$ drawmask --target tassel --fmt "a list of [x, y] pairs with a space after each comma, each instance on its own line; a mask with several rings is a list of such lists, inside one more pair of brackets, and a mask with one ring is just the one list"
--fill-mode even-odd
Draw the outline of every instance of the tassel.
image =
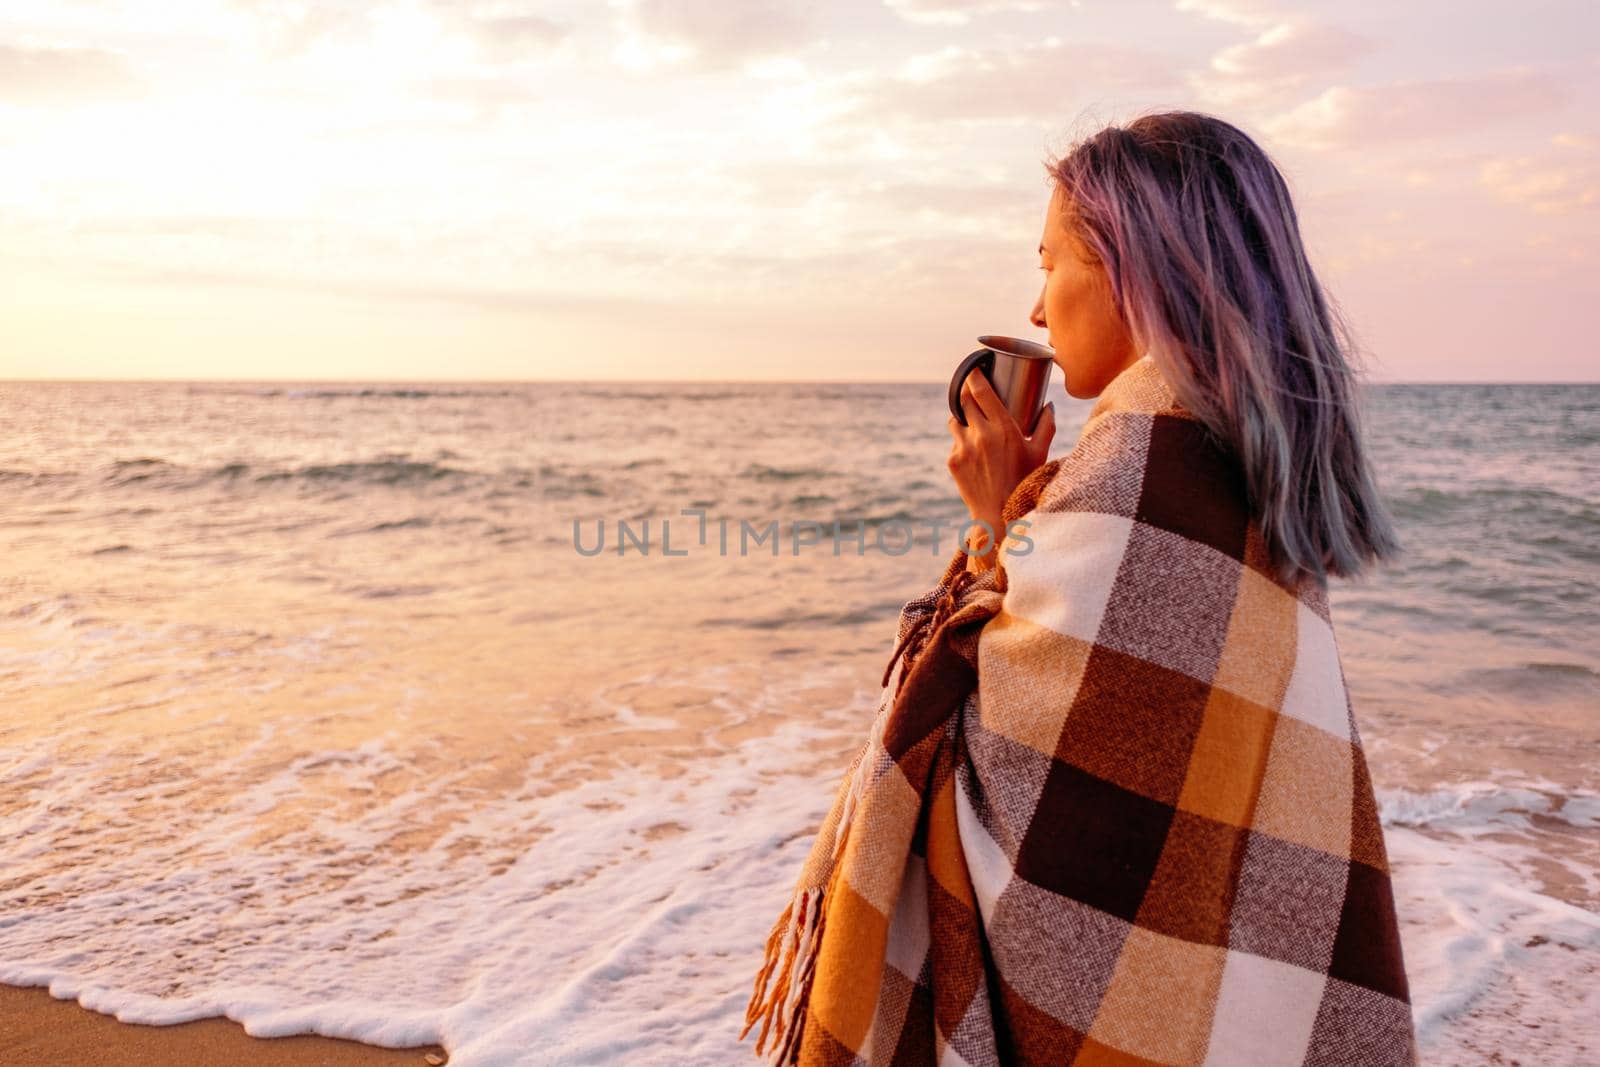
[[[820, 942], [817, 936], [817, 921], [820, 910], [816, 905], [820, 904], [820, 894], [812, 894], [813, 907], [808, 909], [798, 947], [794, 956], [795, 967], [786, 984], [782, 983], [785, 993], [778, 1015], [778, 1029], [774, 1036], [775, 1041], [783, 1037], [786, 1029], [793, 1035], [797, 1023], [796, 1014], [803, 1014], [806, 1004], [805, 995], [808, 991], [806, 980], [809, 965]], [[780, 1051], [775, 1062], [782, 1063], [784, 1057]], [[789, 1042], [784, 1042], [787, 1049]]]
[[[825, 889], [801, 891], [775, 923], [767, 942], [766, 959], [755, 983], [744, 1026], [737, 1038], [742, 1040], [758, 1019], [764, 1022], [754, 1051], [761, 1056], [770, 1030], [773, 1042], [783, 1042], [774, 1049], [772, 1062], [777, 1065], [793, 1062], [792, 1055], [798, 1055], [800, 1033], [803, 1029], [817, 957], [825, 925], [826, 902], [832, 899], [833, 890], [843, 868], [839, 855], [849, 834], [848, 810], [841, 820], [833, 851], [833, 862]], [[866, 758], [857, 766], [860, 773], [846, 800], [851, 801], [870, 772]], [[782, 966], [769, 991], [765, 988], [767, 977], [782, 956]]]
[[797, 1063], [802, 1046], [810, 999], [815, 973], [815, 967], [826, 924], [826, 908], [819, 905], [832, 899], [835, 885], [842, 870], [842, 865], [836, 864], [831, 872], [827, 886], [818, 899], [819, 907], [815, 910], [813, 934], [801, 955], [803, 967], [791, 999], [793, 1003], [786, 1008], [786, 1016], [789, 1023], [787, 1036], [777, 1051], [774, 1063], [782, 1067]]
[[[764, 1022], [754, 1050], [760, 1056], [770, 1033], [775, 1043], [794, 1030], [794, 1018], [804, 1013], [821, 932], [820, 907], [824, 892], [804, 889], [779, 918], [768, 941], [767, 960], [758, 976], [746, 1017], [746, 1024], [737, 1037], [741, 1041], [758, 1020]], [[782, 969], [763, 997], [764, 981], [782, 954]], [[772, 1063], [783, 1063], [781, 1050], [774, 1048]], [[783, 1048], [787, 1049], [791, 1043], [785, 1040]]]
[[[887, 688], [896, 660], [914, 644], [920, 646], [920, 637], [924, 631], [927, 620], [927, 615], [915, 622], [903, 638], [898, 641], [886, 666], [879, 686]], [[915, 649], [911, 649], [906, 658], [907, 668], [915, 653]], [[898, 684], [895, 690], [898, 694]], [[903, 669], [902, 680], [904, 675]]]
[[900, 678], [896, 684], [895, 696], [897, 695], [927, 639], [957, 609], [961, 593], [977, 576], [970, 571], [962, 570], [955, 574], [946, 593], [941, 597], [932, 613], [917, 620], [903, 638], [897, 642], [880, 682], [880, 687], [886, 687], [896, 660], [904, 656]]
[[[747, 1010], [745, 1026], [737, 1036], [741, 1041], [758, 1020], [764, 1022], [755, 1049], [760, 1053], [772, 1020], [772, 1016], [785, 990], [783, 983], [791, 967], [797, 941], [797, 928], [806, 907], [809, 891], [802, 891], [798, 898], [799, 910], [793, 897], [775, 923], [767, 941], [764, 963], [755, 980], [755, 985]], [[769, 993], [766, 988], [768, 977], [781, 958], [782, 970]]]

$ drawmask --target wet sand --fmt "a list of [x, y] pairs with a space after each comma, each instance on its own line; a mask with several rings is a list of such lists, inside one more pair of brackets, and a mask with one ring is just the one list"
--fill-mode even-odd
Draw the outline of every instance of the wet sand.
[[66, 1067], [148, 1067], [160, 1064], [181, 1064], [187, 1067], [417, 1067], [446, 1062], [444, 1050], [437, 1044], [406, 1049], [385, 1049], [352, 1041], [309, 1035], [264, 1039], [249, 1036], [238, 1023], [219, 1017], [166, 1026], [126, 1024], [80, 1006], [76, 1001], [55, 999], [45, 987], [20, 988], [0, 985], [0, 1061]]

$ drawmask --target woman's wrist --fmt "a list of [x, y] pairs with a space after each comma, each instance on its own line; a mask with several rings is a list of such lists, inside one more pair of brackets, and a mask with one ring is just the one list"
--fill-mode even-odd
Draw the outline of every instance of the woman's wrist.
[[968, 529], [965, 543], [968, 556], [967, 569], [974, 572], [980, 572], [994, 566], [998, 555], [998, 546], [1001, 539], [1002, 523], [998, 517], [985, 517], [980, 520], [987, 525], [987, 530], [982, 526], [978, 525], [979, 519], [974, 519]]

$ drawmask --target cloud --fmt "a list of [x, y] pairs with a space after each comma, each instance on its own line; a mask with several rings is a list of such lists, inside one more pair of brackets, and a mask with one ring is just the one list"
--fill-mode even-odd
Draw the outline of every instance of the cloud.
[[234, 5], [254, 17], [264, 36], [264, 42], [271, 52], [282, 55], [298, 54], [325, 39], [362, 36], [369, 30], [371, 14], [382, 7], [363, 0], [320, 0], [312, 5], [291, 0], [233, 0]]
[[750, 0], [734, 3], [723, 0], [613, 0], [620, 40], [612, 58], [621, 66], [640, 72], [663, 67], [705, 71], [735, 68], [747, 61], [765, 59], [798, 51], [807, 43], [810, 18], [801, 5], [783, 0]]
[[1357, 60], [1376, 51], [1378, 43], [1374, 38], [1333, 25], [1293, 15], [1276, 15], [1267, 4], [1242, 5], [1211, 0], [1193, 0], [1178, 3], [1179, 10], [1190, 10], [1252, 29], [1254, 36], [1214, 53], [1205, 69], [1189, 78], [1192, 88], [1212, 107], [1272, 106], [1292, 98], [1302, 97], [1308, 85], [1345, 73]]
[[1307, 22], [1279, 22], [1270, 25], [1253, 40], [1223, 49], [1212, 58], [1210, 66], [1218, 74], [1241, 79], [1299, 80], [1314, 73], [1343, 68], [1376, 48], [1375, 40], [1365, 35], [1332, 26]]
[[1067, 118], [1073, 102], [1115, 90], [1161, 91], [1178, 87], [1175, 56], [1140, 49], [1094, 43], [1066, 43], [1054, 37], [1023, 49], [972, 50], [956, 46], [907, 60], [895, 73], [854, 76], [836, 87], [844, 99], [845, 116], [874, 121], [885, 117], [907, 121], [1022, 120], [1052, 117]]
[[901, 223], [914, 230], [926, 215], [938, 216], [941, 220], [978, 223], [992, 230], [998, 220], [1023, 218], [1032, 223], [1034, 214], [1042, 215], [1049, 191], [1042, 165], [1030, 181], [987, 178], [973, 173], [949, 172], [932, 175], [916, 172], [911, 176], [897, 177], [892, 166], [864, 166], [858, 163], [815, 161], [802, 164], [787, 161], [746, 163], [720, 167], [716, 175], [725, 185], [727, 195], [740, 199], [769, 220], [814, 200], [824, 200], [848, 213], [844, 217], [877, 232]]
[[1569, 215], [1580, 211], [1600, 209], [1600, 142], [1595, 137], [1559, 133], [1550, 140], [1556, 151], [1536, 156], [1525, 155], [1493, 158], [1484, 163], [1479, 172], [1479, 183], [1503, 201], [1524, 206], [1538, 214]]
[[1552, 144], [1562, 147], [1584, 149], [1591, 152], [1600, 151], [1600, 138], [1593, 135], [1573, 133], [1560, 133], [1552, 136]]
[[143, 87], [118, 53], [92, 48], [46, 47], [0, 44], [0, 101], [29, 103], [68, 102], [121, 98], [142, 93]]
[[319, 0], [309, 4], [292, 0], [232, 0], [257, 20], [270, 50], [281, 55], [295, 55], [329, 40], [349, 44], [369, 41], [387, 18], [431, 18], [444, 32], [459, 31], [472, 41], [482, 59], [492, 62], [507, 61], [542, 54], [566, 40], [572, 28], [537, 14], [526, 0]]
[[447, 15], [473, 38], [486, 60], [512, 60], [545, 53], [563, 43], [570, 35], [572, 28], [538, 15], [505, 8], [467, 8], [447, 0], [435, 0], [435, 10]]
[[1437, 144], [1430, 145], [1426, 154], [1418, 155], [1409, 153], [1376, 154], [1366, 162], [1365, 170], [1381, 180], [1392, 183], [1392, 188], [1425, 189], [1436, 195], [1460, 192], [1472, 173], [1495, 158], [1493, 152], [1475, 144], [1459, 148]]
[[1175, 11], [1194, 13], [1210, 19], [1248, 26], [1262, 25], [1280, 20], [1279, 0], [1176, 0]]
[[955, 218], [970, 218], [987, 224], [1002, 216], [1042, 212], [1046, 192], [1041, 176], [1038, 189], [1018, 183], [963, 181], [913, 181], [871, 182], [856, 192], [856, 199], [865, 203], [878, 213], [888, 210], [899, 210], [912, 217], [924, 212]]
[[[150, 263], [113, 262], [88, 265], [70, 263], [84, 275], [112, 281], [178, 287], [220, 286], [293, 292], [410, 304], [419, 301], [436, 301], [487, 310], [545, 313], [569, 312], [587, 307], [601, 310], [609, 300], [604, 294], [521, 288], [499, 288], [488, 286], [432, 284], [426, 281], [398, 282], [380, 279], [325, 277], [236, 266], [221, 267], [165, 265]], [[671, 301], [629, 296], [628, 302], [669, 310]]]
[[[1006, 11], [1033, 12], [1066, 6], [1061, 0], [884, 0], [885, 6], [907, 21], [926, 24], [965, 25], [971, 21], [972, 16]], [[1073, 7], [1078, 6], [1078, 0], [1066, 0]]]
[[1569, 87], [1546, 73], [1517, 68], [1474, 77], [1402, 82], [1366, 87], [1334, 86], [1287, 112], [1265, 121], [1262, 126], [1274, 137], [1287, 145], [1314, 150], [1354, 148], [1382, 141], [1425, 140], [1471, 132], [1508, 120], [1556, 110], [1570, 101]]

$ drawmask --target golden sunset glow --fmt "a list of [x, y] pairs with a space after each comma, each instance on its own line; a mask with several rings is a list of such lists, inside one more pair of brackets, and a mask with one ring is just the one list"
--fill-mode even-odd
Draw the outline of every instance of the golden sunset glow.
[[154, 5], [111, 0], [17, 6], [0, 17], [0, 378], [491, 379], [514, 378], [938, 380], [982, 332], [1038, 337], [1025, 318], [1036, 294], [1034, 247], [1048, 195], [1041, 159], [1098, 126], [1150, 109], [1193, 108], [1224, 116], [1258, 137], [1289, 175], [1315, 265], [1360, 334], [1379, 380], [1588, 380], [1596, 373], [1584, 316], [1600, 281], [1600, 130], [1596, 15], [1579, 1], [1544, 6], [1535, 22], [1497, 5], [1278, 4], [1238, 0], [1130, 4], [901, 0], [883, 5], [637, 1], [529, 4], [404, 0], [343, 4], [232, 0]]

